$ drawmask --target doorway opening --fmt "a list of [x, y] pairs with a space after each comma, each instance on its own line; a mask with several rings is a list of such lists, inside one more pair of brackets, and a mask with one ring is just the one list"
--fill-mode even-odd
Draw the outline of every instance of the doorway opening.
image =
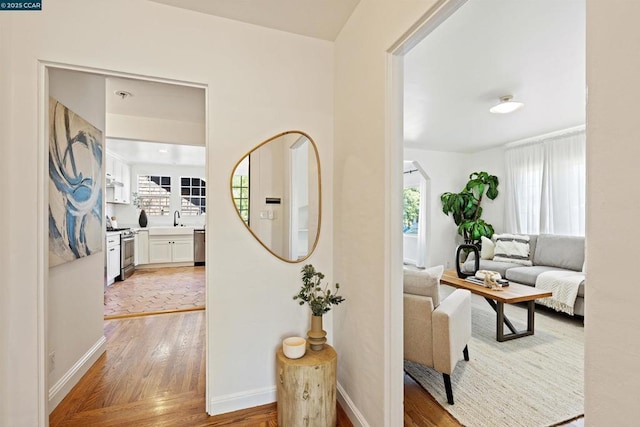
[[[45, 405], [51, 413], [105, 351], [107, 334], [104, 321], [108, 292], [117, 288], [130, 291], [137, 282], [144, 282], [135, 296], [119, 294], [120, 310], [114, 317], [125, 317], [181, 311], [204, 310], [208, 272], [206, 265], [195, 266], [194, 233], [206, 228], [207, 135], [206, 110], [207, 88], [203, 85], [137, 76], [89, 68], [42, 63], [42, 105], [50, 105], [51, 99], [91, 125], [100, 136], [92, 157], [98, 160], [92, 172], [97, 194], [91, 220], [98, 223], [100, 246], [84, 257], [48, 268], [43, 280], [45, 332], [42, 345], [49, 367], [42, 384], [49, 398]], [[43, 230], [50, 230], [51, 218], [51, 197], [57, 189], [45, 172], [42, 185], [50, 190], [43, 192]], [[48, 107], [44, 107], [42, 159], [49, 157], [50, 139]], [[47, 260], [48, 236], [42, 233], [43, 259]], [[75, 168], [76, 164], [62, 161], [55, 169]], [[198, 340], [206, 346], [206, 338], [203, 334]], [[203, 328], [195, 328], [192, 333], [203, 333]]]

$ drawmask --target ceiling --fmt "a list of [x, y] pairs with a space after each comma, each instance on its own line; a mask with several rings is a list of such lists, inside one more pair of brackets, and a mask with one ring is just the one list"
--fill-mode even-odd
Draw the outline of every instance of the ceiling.
[[[471, 152], [584, 124], [586, 100], [585, 59], [585, 0], [470, 0], [407, 54], [405, 62], [404, 121], [405, 145], [409, 147], [446, 151]], [[524, 107], [510, 114], [502, 115], [489, 113], [489, 108], [498, 103], [498, 97], [509, 94], [514, 95], [514, 99], [525, 103]]]
[[164, 165], [187, 166], [205, 166], [205, 147], [199, 146], [180, 145], [143, 141], [107, 138], [106, 143], [107, 149], [114, 154], [131, 164], [149, 164]]
[[150, 0], [155, 2], [217, 16], [279, 30], [326, 40], [334, 41], [342, 28], [360, 0]]
[[[106, 115], [118, 115], [166, 120], [176, 122], [199, 123], [205, 124], [205, 91], [201, 88], [133, 79], [114, 77], [106, 77]], [[188, 165], [205, 166], [205, 147], [185, 145], [177, 141], [173, 144], [123, 139], [106, 138], [107, 149], [129, 163], [138, 164]], [[123, 98], [115, 93], [119, 91], [126, 91], [132, 95]]]
[[[203, 123], [205, 119], [205, 92], [202, 88], [148, 81], [144, 80], [114, 77], [106, 77], [106, 104], [107, 114], [116, 114], [199, 123]], [[124, 90], [132, 95], [123, 99], [114, 92]]]
[[[405, 147], [444, 151], [472, 152], [585, 124], [586, 93], [585, 64], [585, 0], [469, 0], [408, 53], [405, 58], [404, 123]], [[155, 2], [326, 40], [334, 40], [360, 0], [149, 0]], [[108, 113], [168, 118], [198, 122], [205, 121], [204, 93], [202, 89], [117, 78], [108, 78]], [[526, 105], [513, 113], [504, 115], [492, 114], [487, 111], [504, 95], [511, 95]], [[129, 154], [138, 153], [141, 159], [163, 160], [156, 156], [158, 147], [149, 148], [150, 152], [143, 153], [144, 146], [129, 150]], [[117, 89], [131, 91], [135, 96], [123, 100], [112, 94]], [[179, 159], [190, 159], [190, 154], [180, 155], [176, 146], [172, 153]], [[129, 144], [144, 144], [129, 140]]]

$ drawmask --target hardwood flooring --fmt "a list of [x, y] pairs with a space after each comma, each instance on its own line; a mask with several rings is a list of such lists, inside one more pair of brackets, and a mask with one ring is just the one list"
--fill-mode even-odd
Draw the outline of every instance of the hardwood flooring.
[[[208, 416], [205, 411], [205, 312], [196, 311], [105, 320], [105, 334], [107, 338], [107, 350], [53, 412], [50, 417], [50, 427], [67, 426], [133, 426], [138, 427], [215, 426], [269, 427], [277, 425], [277, 409], [275, 403], [212, 417]], [[404, 425], [414, 427], [460, 427], [459, 423], [411, 378], [404, 375]], [[349, 427], [353, 425], [338, 404], [338, 427]], [[564, 423], [564, 427], [584, 427], [584, 419]]]
[[[275, 403], [232, 413], [211, 417], [205, 413], [205, 312], [197, 311], [105, 320], [105, 334], [107, 338], [107, 350], [51, 414], [50, 427], [65, 426], [133, 426], [137, 427], [202, 426], [277, 426], [277, 415]], [[351, 423], [338, 405], [338, 426], [351, 427]]]

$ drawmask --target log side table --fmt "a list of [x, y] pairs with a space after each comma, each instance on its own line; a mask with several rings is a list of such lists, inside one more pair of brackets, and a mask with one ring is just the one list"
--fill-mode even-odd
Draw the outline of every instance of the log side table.
[[323, 350], [311, 351], [308, 345], [305, 355], [298, 359], [290, 359], [285, 356], [281, 348], [277, 351], [277, 409], [278, 427], [295, 427], [299, 426], [318, 427], [336, 427], [336, 386], [337, 352], [329, 345], [325, 344]]

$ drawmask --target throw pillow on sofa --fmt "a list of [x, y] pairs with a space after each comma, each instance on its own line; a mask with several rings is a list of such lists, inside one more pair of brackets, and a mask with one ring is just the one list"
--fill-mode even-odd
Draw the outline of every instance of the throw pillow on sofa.
[[484, 260], [490, 260], [494, 258], [494, 254], [495, 244], [492, 240], [484, 236], [481, 236], [481, 245], [480, 258]]
[[529, 236], [525, 235], [501, 234], [494, 236], [496, 242], [495, 245], [493, 261], [505, 262], [509, 262], [531, 267], [532, 263], [530, 256]]

